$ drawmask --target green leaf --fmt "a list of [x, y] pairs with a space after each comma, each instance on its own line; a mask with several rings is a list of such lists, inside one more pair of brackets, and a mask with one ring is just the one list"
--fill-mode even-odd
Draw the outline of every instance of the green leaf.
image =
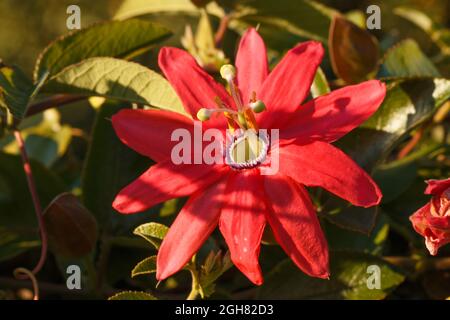
[[383, 66], [386, 70], [389, 76], [400, 77], [438, 77], [440, 76], [439, 72], [433, 64], [421, 50], [418, 44], [413, 39], [406, 39], [399, 43], [388, 51], [385, 56]]
[[369, 234], [362, 234], [358, 232], [346, 230], [340, 226], [335, 225], [331, 223], [323, 223], [322, 226], [325, 232], [331, 250], [350, 251], [362, 252], [377, 255], [382, 255], [390, 228], [388, 220], [384, 214], [378, 214], [375, 225]]
[[[324, 280], [311, 277], [304, 274], [288, 259], [281, 262], [267, 275], [265, 283], [259, 288], [258, 299], [351, 299], [374, 300], [383, 299], [393, 290], [404, 281], [405, 277], [390, 264], [377, 257], [362, 253], [335, 252], [330, 258], [331, 266], [331, 273], [330, 280]], [[372, 265], [380, 267], [380, 289], [368, 289], [368, 278], [372, 275], [367, 268]]]
[[[55, 109], [48, 109], [42, 113], [24, 119], [19, 126], [24, 140], [28, 155], [31, 158], [37, 160], [46, 166], [51, 167], [57, 159], [63, 156], [67, 150], [72, 138], [72, 129], [69, 125], [61, 124], [59, 112]], [[19, 148], [12, 134], [10, 134], [0, 140], [0, 148], [8, 153], [15, 154], [19, 154]]]
[[351, 132], [338, 142], [338, 145], [355, 160], [369, 171], [373, 169], [376, 164], [384, 160], [391, 150], [398, 144], [401, 139], [413, 129], [431, 117], [434, 113], [446, 100], [450, 98], [450, 80], [436, 78], [434, 79], [415, 79], [393, 82], [388, 88], [386, 97], [383, 103], [375, 114], [361, 126]]
[[215, 290], [215, 281], [225, 272], [232, 267], [232, 264], [229, 251], [224, 254], [220, 251], [215, 254], [212, 250], [206, 258], [200, 270], [199, 279], [199, 284], [201, 288], [200, 293], [203, 298], [211, 296]]
[[129, 148], [120, 141], [115, 133], [110, 120], [111, 116], [126, 106], [122, 104], [107, 102], [101, 106], [96, 117], [92, 132], [92, 136], [85, 162], [85, 166], [82, 175], [82, 180], [83, 202], [96, 218], [101, 231], [108, 231], [111, 235], [127, 234], [137, 226], [145, 221], [145, 215], [121, 215], [112, 208], [112, 203], [116, 195], [120, 190], [139, 176], [142, 172], [148, 168], [150, 164], [150, 160], [141, 156]]
[[378, 66], [379, 54], [379, 47], [377, 39], [365, 29], [361, 29], [351, 22], [342, 17], [336, 15], [330, 27], [329, 42], [329, 49], [333, 70], [338, 77], [350, 84], [357, 83], [372, 77], [375, 73]]
[[75, 31], [58, 39], [50, 44], [41, 54], [35, 67], [34, 78], [39, 79], [44, 73], [49, 72], [51, 76], [59, 72], [68, 66], [79, 62], [88, 58], [94, 57], [109, 56], [123, 58], [129, 58], [144, 51], [153, 45], [167, 38], [171, 35], [170, 31], [161, 25], [146, 21], [134, 19], [123, 21], [112, 21], [93, 25], [87, 28]]
[[394, 13], [409, 21], [413, 23], [424, 31], [430, 36], [431, 40], [435, 42], [437, 46], [439, 46], [443, 54], [450, 55], [450, 30], [445, 28], [440, 24], [436, 22], [424, 13], [421, 11], [408, 7], [401, 7], [394, 8]]
[[156, 256], [151, 256], [139, 262], [134, 268], [131, 273], [131, 277], [135, 277], [139, 275], [149, 274], [157, 272], [156, 271]]
[[316, 72], [315, 77], [310, 90], [313, 98], [326, 94], [330, 92], [330, 87], [329, 87], [327, 79], [322, 69], [319, 67]]
[[418, 161], [441, 149], [442, 144], [430, 139], [423, 139], [414, 152], [399, 160], [392, 161], [388, 163], [378, 166], [374, 172], [373, 177], [382, 191], [383, 195], [382, 203], [385, 204], [394, 200], [407, 190], [413, 183], [417, 177]]
[[[150, 1], [146, 0], [124, 0], [115, 13], [114, 19], [120, 19], [120, 20], [142, 15], [165, 12], [169, 12], [173, 13], [180, 12], [194, 14], [199, 14], [200, 10], [189, 0], [154, 0]], [[223, 16], [223, 10], [214, 3], [209, 3], [206, 7], [208, 13], [219, 16]]]
[[22, 119], [26, 112], [27, 107], [30, 101], [35, 88], [30, 79], [17, 67], [5, 67], [0, 68], [0, 105], [5, 108], [7, 108], [16, 119]]
[[167, 233], [169, 228], [164, 225], [158, 223], [150, 222], [151, 223], [146, 223], [139, 226], [135, 229], [133, 233], [140, 236], [151, 243], [156, 249], [158, 249], [161, 243], [161, 241], [165, 236]]
[[[37, 222], [34, 211], [34, 207], [28, 187], [20, 156], [6, 154], [0, 152], [0, 175], [1, 179], [8, 189], [8, 197], [4, 197], [0, 203], [0, 260], [11, 258], [29, 249], [34, 248], [40, 244], [37, 228]], [[60, 178], [36, 161], [30, 160], [31, 166], [37, 189], [39, 198], [43, 207], [47, 205], [57, 194], [64, 192], [66, 188]]]
[[151, 106], [186, 114], [179, 98], [167, 80], [157, 73], [139, 64], [118, 59], [112, 58], [91, 58], [66, 68], [50, 80], [45, 89], [54, 93], [65, 93], [90, 96], [98, 96]]
[[335, 199], [332, 199], [336, 201], [327, 201], [331, 204], [335, 204], [334, 210], [330, 210], [324, 209], [327, 213], [323, 215], [326, 219], [332, 223], [348, 230], [355, 231], [368, 235], [369, 235], [375, 225], [376, 219], [378, 212], [378, 206], [367, 208], [359, 207], [355, 206], [351, 206], [345, 205], [343, 201]]
[[115, 294], [115, 295], [108, 298], [108, 300], [158, 300], [154, 296], [150, 294], [145, 292], [133, 291], [125, 291]]
[[0, 226], [0, 262], [8, 260], [13, 258], [28, 250], [33, 249], [39, 246], [41, 242], [37, 238], [35, 234], [27, 234], [18, 230], [9, 230], [12, 228], [5, 228]]
[[[35, 228], [37, 223], [34, 211], [34, 208], [27, 182], [23, 169], [22, 161], [20, 156], [0, 153], [0, 175], [9, 188], [10, 197], [5, 201], [0, 203], [0, 226], [19, 227], [31, 227]], [[30, 159], [31, 167], [40, 200], [43, 207], [47, 206], [53, 199], [57, 195], [67, 190], [66, 187], [59, 177], [36, 161]]]
[[241, 21], [253, 26], [261, 24], [260, 30], [263, 36], [272, 29], [283, 32], [287, 32], [298, 37], [313, 39], [326, 43], [328, 38], [328, 31], [332, 16], [336, 11], [319, 3], [314, 1], [302, 0], [293, 1], [289, 0], [265, 1], [248, 0], [248, 1], [237, 2], [235, 9], [237, 18]]

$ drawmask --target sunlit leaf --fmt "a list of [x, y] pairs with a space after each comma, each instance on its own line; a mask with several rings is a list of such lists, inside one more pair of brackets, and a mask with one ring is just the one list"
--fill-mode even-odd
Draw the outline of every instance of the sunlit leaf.
[[[61, 124], [59, 112], [55, 109], [49, 109], [40, 114], [36, 115], [24, 119], [19, 126], [24, 140], [26, 149], [29, 157], [37, 160], [49, 168], [59, 158], [64, 155], [72, 139], [72, 129], [69, 125]], [[12, 134], [10, 134], [0, 140], [0, 146], [5, 152], [13, 154], [19, 154], [19, 148]]]
[[376, 164], [381, 162], [408, 132], [431, 117], [436, 110], [450, 97], [450, 80], [444, 79], [413, 79], [409, 80], [395, 82], [390, 85], [384, 102], [375, 114], [359, 128], [354, 130], [343, 138], [338, 143], [349, 155], [361, 165], [369, 170], [373, 169]]
[[67, 93], [90, 96], [100, 96], [144, 105], [148, 105], [185, 114], [185, 112], [180, 100], [167, 80], [159, 74], [139, 64], [118, 59], [112, 58], [91, 58], [79, 63], [68, 67], [52, 78], [45, 87], [46, 90], [55, 93]]
[[168, 227], [164, 225], [157, 223], [151, 222], [139, 226], [135, 229], [133, 233], [140, 236], [151, 243], [157, 250], [161, 244], [161, 240], [164, 238], [168, 231]]
[[437, 69], [424, 53], [421, 50], [417, 43], [411, 39], [406, 39], [395, 46], [388, 51], [385, 56], [383, 66], [388, 74], [388, 76], [401, 77], [439, 77], [440, 75]]
[[319, 67], [317, 71], [313, 82], [310, 90], [313, 98], [326, 94], [330, 92], [330, 87], [329, 87], [327, 79], [322, 69]]
[[0, 68], [0, 105], [5, 108], [7, 108], [16, 119], [22, 119], [24, 116], [32, 95], [35, 89], [34, 85], [28, 77], [17, 67], [7, 67], [5, 66]]
[[115, 295], [108, 298], [108, 300], [157, 300], [154, 296], [148, 293], [135, 291], [126, 291], [115, 294]]
[[71, 64], [77, 63], [87, 58], [107, 56], [123, 58], [132, 56], [143, 52], [151, 46], [169, 37], [171, 33], [168, 29], [158, 24], [146, 21], [135, 19], [131, 19], [126, 21], [114, 21], [96, 24], [87, 28], [75, 31], [58, 39], [50, 44], [41, 54], [36, 64], [34, 77], [37, 79], [47, 72], [52, 76]]
[[405, 7], [401, 6], [394, 9], [394, 13], [408, 20], [416, 25], [428, 34], [433, 41], [440, 47], [444, 54], [450, 55], [450, 30], [446, 28], [432, 19], [425, 13], [410, 7]]
[[[182, 12], [194, 14], [199, 14], [199, 9], [189, 0], [154, 0], [150, 1], [146, 0], [124, 0], [115, 13], [115, 19], [124, 19], [136, 16], [164, 12], [172, 12], [170, 13]], [[213, 2], [207, 5], [207, 11], [211, 14], [222, 16], [223, 14], [223, 10]]]
[[155, 273], [156, 271], [156, 256], [152, 256], [147, 258], [146, 258], [138, 263], [134, 268], [131, 273], [131, 276], [134, 277], [141, 275]]

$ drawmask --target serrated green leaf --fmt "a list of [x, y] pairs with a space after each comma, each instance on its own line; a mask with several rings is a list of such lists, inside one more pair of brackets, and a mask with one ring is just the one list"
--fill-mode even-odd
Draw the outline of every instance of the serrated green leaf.
[[91, 58], [66, 68], [52, 78], [45, 87], [45, 90], [54, 93], [65, 93], [92, 96], [98, 96], [146, 105], [152, 106], [184, 114], [186, 114], [179, 98], [167, 80], [157, 73], [139, 64], [118, 59], [112, 58]]
[[89, 58], [106, 56], [123, 58], [130, 57], [147, 49], [151, 46], [169, 37], [171, 33], [168, 29], [161, 25], [147, 21], [134, 19], [123, 21], [113, 21], [96, 24], [87, 28], [75, 31], [58, 39], [50, 44], [41, 54], [35, 67], [34, 79], [39, 79], [45, 72], [49, 72], [51, 76], [56, 74], [68, 66]]
[[394, 146], [396, 146], [402, 138], [414, 128], [431, 117], [434, 113], [446, 100], [450, 98], [450, 80], [446, 79], [434, 78], [436, 79], [414, 79], [396, 82], [391, 84], [388, 88], [386, 97], [383, 103], [375, 114], [361, 126], [351, 132], [338, 142], [338, 145], [348, 154], [361, 165], [369, 171], [373, 169], [376, 164], [384, 160]]
[[406, 39], [396, 45], [387, 52], [385, 56], [383, 65], [389, 76], [400, 77], [438, 77], [440, 76], [439, 72], [433, 64], [421, 50], [417, 42], [411, 39]]
[[216, 253], [210, 251], [210, 253], [205, 260], [201, 268], [199, 279], [199, 285], [201, 288], [200, 294], [201, 294], [203, 298], [211, 296], [215, 290], [215, 281], [225, 272], [232, 267], [232, 264], [229, 251], [224, 254], [223, 255], [220, 251]]
[[[259, 289], [257, 298], [262, 299], [363, 299], [374, 300], [383, 299], [405, 279], [404, 275], [388, 263], [377, 257], [362, 253], [336, 252], [330, 256], [331, 270], [330, 280], [324, 280], [310, 277], [302, 273], [289, 259], [282, 262], [273, 269], [266, 277], [266, 281]], [[368, 278], [372, 275], [367, 269], [370, 265], [374, 265], [380, 268], [380, 289], [368, 289]]]
[[0, 105], [5, 108], [7, 108], [16, 119], [22, 119], [24, 116], [28, 105], [31, 99], [32, 94], [35, 88], [30, 79], [17, 67], [5, 67], [0, 68]]
[[139, 226], [135, 229], [133, 233], [139, 236], [140, 236], [151, 243], [156, 249], [158, 249], [161, 243], [161, 241], [165, 236], [168, 232], [169, 228], [164, 225], [158, 223], [150, 222], [151, 223], [146, 223]]
[[125, 291], [115, 294], [115, 295], [108, 298], [108, 300], [158, 300], [154, 296], [150, 294], [145, 292], [133, 291]]
[[157, 272], [156, 271], [156, 256], [151, 256], [139, 262], [134, 268], [131, 273], [131, 277], [135, 277], [139, 275], [149, 274]]
[[327, 79], [322, 69], [319, 67], [317, 70], [316, 74], [310, 89], [312, 97], [315, 98], [322, 95], [326, 94], [330, 92], [330, 87], [329, 87]]

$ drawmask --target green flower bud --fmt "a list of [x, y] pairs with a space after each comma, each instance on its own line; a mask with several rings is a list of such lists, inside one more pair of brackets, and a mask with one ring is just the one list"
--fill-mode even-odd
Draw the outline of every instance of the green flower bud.
[[222, 78], [228, 81], [232, 81], [235, 77], [236, 73], [236, 70], [234, 66], [229, 64], [226, 64], [221, 67], [220, 72]]
[[256, 113], [259, 113], [265, 110], [266, 108], [265, 104], [260, 100], [256, 100], [258, 101], [252, 102], [249, 105], [252, 110]]
[[198, 120], [203, 121], [209, 120], [211, 116], [212, 112], [212, 111], [206, 108], [201, 108], [197, 113], [196, 117], [197, 115]]

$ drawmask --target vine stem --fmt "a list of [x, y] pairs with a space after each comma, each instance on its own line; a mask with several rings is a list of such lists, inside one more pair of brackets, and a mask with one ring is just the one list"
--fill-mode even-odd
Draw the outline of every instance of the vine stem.
[[230, 19], [230, 15], [226, 14], [221, 18], [219, 26], [215, 34], [214, 39], [215, 45], [216, 47], [220, 47], [222, 43], [224, 37], [227, 30]]
[[196, 255], [193, 255], [191, 262], [185, 267], [190, 271], [192, 278], [192, 285], [191, 290], [189, 294], [186, 299], [187, 300], [195, 300], [198, 296], [200, 292], [199, 290], [200, 289], [199, 277], [196, 266]]
[[[45, 226], [43, 218], [43, 214], [41, 204], [38, 196], [36, 187], [33, 176], [31, 167], [22, 136], [19, 130], [14, 130], [14, 136], [18, 144], [23, 164], [23, 168], [25, 173], [28, 185], [29, 190], [32, 198], [40, 232], [41, 244], [41, 251], [40, 258], [38, 262], [31, 272], [32, 276], [36, 274], [41, 270], [45, 263], [47, 255], [48, 247], [47, 235]], [[28, 273], [18, 272], [16, 276], [19, 279], [25, 279], [29, 278], [33, 280]]]
[[199, 294], [198, 287], [199, 286], [197, 274], [196, 270], [190, 268], [189, 270], [190, 270], [192, 277], [192, 287], [190, 292], [186, 299], [187, 300], [195, 300]]
[[14, 271], [14, 276], [18, 279], [22, 278], [23, 277], [31, 279], [33, 290], [33, 300], [39, 300], [39, 286], [36, 278], [34, 274], [29, 270], [25, 268], [16, 268]]
[[86, 96], [74, 95], [59, 94], [31, 105], [27, 108], [26, 117], [31, 116], [46, 110], [50, 108], [56, 107], [62, 105], [68, 104], [86, 99]]

